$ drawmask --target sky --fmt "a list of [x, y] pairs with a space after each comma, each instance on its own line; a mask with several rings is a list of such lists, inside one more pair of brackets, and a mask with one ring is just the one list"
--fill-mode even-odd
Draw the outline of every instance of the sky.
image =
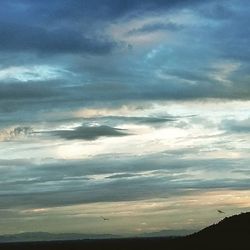
[[[250, 46], [250, 6], [248, 0], [223, 0], [219, 1], [185, 0], [29, 0], [2, 0], [0, 11], [0, 212], [0, 234], [12, 234], [24, 232], [78, 233], [133, 235], [164, 230], [198, 230], [223, 218], [216, 210], [221, 209], [229, 215], [250, 210]], [[108, 217], [109, 221], [104, 221], [101, 216]]]

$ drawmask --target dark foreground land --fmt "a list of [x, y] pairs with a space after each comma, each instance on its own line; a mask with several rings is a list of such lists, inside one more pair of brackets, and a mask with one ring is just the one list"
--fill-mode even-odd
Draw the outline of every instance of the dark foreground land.
[[239, 250], [243, 249], [250, 250], [250, 213], [242, 213], [242, 214], [223, 219], [222, 221], [217, 224], [207, 227], [199, 232], [186, 237], [170, 238], [141, 238], [119, 239], [88, 240], [68, 241], [39, 242], [19, 243], [6, 243], [0, 244], [0, 250], [75, 250], [96, 250], [94, 249], [103, 250], [137, 250], [141, 249], [146, 250], [159, 250], [163, 249], [167, 250], [184, 249], [232, 249]]

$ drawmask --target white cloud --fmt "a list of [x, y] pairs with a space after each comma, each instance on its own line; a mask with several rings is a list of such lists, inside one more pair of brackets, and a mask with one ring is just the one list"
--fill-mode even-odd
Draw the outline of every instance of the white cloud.
[[1, 69], [0, 72], [0, 80], [5, 81], [14, 81], [12, 80], [24, 82], [31, 81], [40, 81], [53, 80], [62, 77], [62, 76], [66, 71], [57, 67], [50, 66], [46, 65], [34, 65], [30, 66], [13, 66], [6, 68]]

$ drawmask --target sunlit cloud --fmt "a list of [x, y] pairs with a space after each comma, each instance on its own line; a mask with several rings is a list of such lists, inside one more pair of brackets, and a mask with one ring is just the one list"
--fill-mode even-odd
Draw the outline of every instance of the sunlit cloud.
[[21, 66], [11, 67], [5, 68], [0, 70], [0, 80], [3, 81], [19, 81], [23, 82], [32, 81], [41, 81], [52, 80], [63, 77], [61, 76], [66, 73], [66, 71], [62, 69], [51, 66], [45, 65], [32, 66], [34, 65], [30, 66]]

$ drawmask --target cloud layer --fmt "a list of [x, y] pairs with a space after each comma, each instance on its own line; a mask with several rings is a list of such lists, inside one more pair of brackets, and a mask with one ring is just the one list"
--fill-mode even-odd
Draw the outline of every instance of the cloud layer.
[[[216, 219], [213, 213], [220, 206], [233, 212], [249, 209], [249, 117], [250, 93], [249, 20], [250, 8], [247, 0], [232, 1], [167, 0], [56, 0], [52, 1], [26, 0], [2, 0], [0, 12], [0, 209], [0, 233], [41, 230], [55, 232], [63, 231], [74, 232], [129, 233], [133, 235], [137, 232], [154, 231], [168, 228], [196, 228]], [[102, 227], [96, 219], [106, 214], [113, 218]]]

